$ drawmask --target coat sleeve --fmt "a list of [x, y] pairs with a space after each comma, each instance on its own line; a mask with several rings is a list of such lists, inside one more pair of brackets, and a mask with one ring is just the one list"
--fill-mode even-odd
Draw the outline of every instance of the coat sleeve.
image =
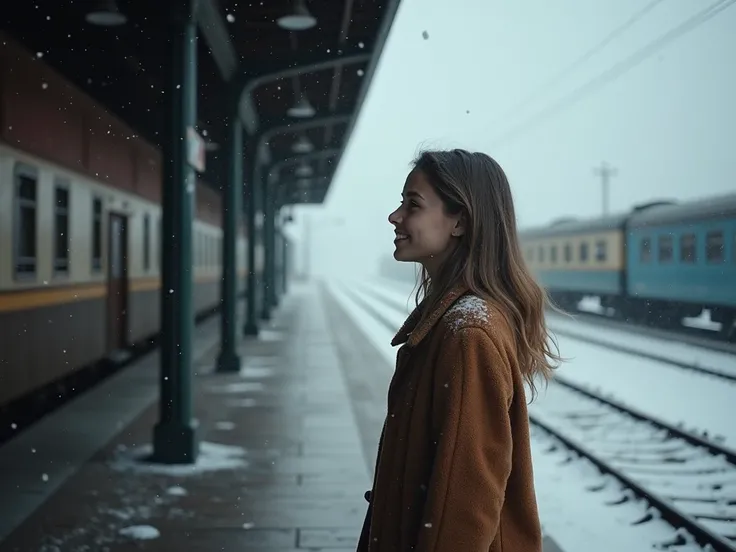
[[511, 471], [512, 435], [509, 412], [513, 391], [511, 365], [508, 357], [483, 328], [463, 328], [447, 336], [442, 346], [435, 372], [432, 425], [436, 448], [415, 552], [447, 552], [461, 550], [465, 552], [487, 552], [498, 531], [507, 480]]

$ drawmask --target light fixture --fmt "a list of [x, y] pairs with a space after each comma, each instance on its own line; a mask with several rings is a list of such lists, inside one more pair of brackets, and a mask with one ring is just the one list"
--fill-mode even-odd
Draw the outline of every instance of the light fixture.
[[292, 151], [295, 153], [304, 154], [313, 151], [314, 147], [310, 141], [302, 134], [294, 143], [292, 146]]
[[313, 170], [310, 166], [306, 164], [302, 164], [295, 169], [295, 175], [300, 178], [309, 177], [313, 175]]
[[122, 13], [119, 10], [115, 0], [97, 0], [90, 11], [86, 14], [85, 19], [88, 23], [101, 26], [116, 26], [125, 24], [128, 18]]
[[311, 14], [307, 8], [304, 0], [295, 0], [293, 12], [281, 17], [277, 20], [277, 24], [283, 29], [291, 31], [300, 31], [310, 29], [316, 25], [316, 18]]
[[296, 104], [290, 108], [289, 108], [287, 112], [289, 116], [297, 118], [307, 118], [311, 117], [315, 115], [315, 110], [313, 107], [304, 95], [300, 95], [300, 97]]

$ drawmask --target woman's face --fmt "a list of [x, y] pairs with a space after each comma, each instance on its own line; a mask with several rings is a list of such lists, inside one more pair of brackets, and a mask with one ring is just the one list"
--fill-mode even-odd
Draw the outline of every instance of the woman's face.
[[395, 226], [395, 245], [394, 258], [400, 261], [421, 263], [432, 274], [447, 257], [455, 245], [455, 239], [464, 232], [460, 224], [461, 214], [451, 215], [446, 213], [441, 199], [421, 171], [415, 170], [408, 175], [402, 193], [402, 203], [388, 218], [389, 222]]

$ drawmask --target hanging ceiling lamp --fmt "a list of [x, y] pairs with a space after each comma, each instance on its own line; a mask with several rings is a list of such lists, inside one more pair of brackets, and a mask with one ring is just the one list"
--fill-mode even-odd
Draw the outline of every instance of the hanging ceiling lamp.
[[294, 143], [292, 146], [292, 150], [294, 153], [303, 154], [313, 151], [314, 147], [310, 141], [302, 134]]
[[315, 110], [306, 97], [302, 94], [296, 104], [290, 108], [289, 108], [287, 112], [289, 116], [297, 118], [307, 118], [311, 117], [315, 115]]
[[93, 3], [91, 10], [87, 12], [85, 19], [88, 23], [100, 26], [116, 26], [125, 24], [128, 18], [122, 13], [119, 10], [115, 0], [98, 0]]
[[283, 29], [291, 31], [300, 31], [310, 29], [316, 25], [316, 18], [311, 14], [307, 8], [304, 0], [295, 0], [293, 12], [281, 17], [277, 20], [277, 24]]
[[300, 178], [312, 176], [313, 170], [310, 166], [306, 164], [302, 164], [295, 169], [295, 175]]

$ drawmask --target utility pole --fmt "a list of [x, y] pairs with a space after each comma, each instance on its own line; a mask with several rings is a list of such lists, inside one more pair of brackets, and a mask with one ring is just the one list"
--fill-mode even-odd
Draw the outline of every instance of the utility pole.
[[610, 178], [613, 176], [617, 176], [618, 172], [616, 168], [609, 166], [606, 162], [602, 162], [600, 167], [594, 168], [594, 173], [596, 176], [600, 176], [602, 188], [602, 201], [603, 217], [607, 216], [609, 213], [609, 188]]

